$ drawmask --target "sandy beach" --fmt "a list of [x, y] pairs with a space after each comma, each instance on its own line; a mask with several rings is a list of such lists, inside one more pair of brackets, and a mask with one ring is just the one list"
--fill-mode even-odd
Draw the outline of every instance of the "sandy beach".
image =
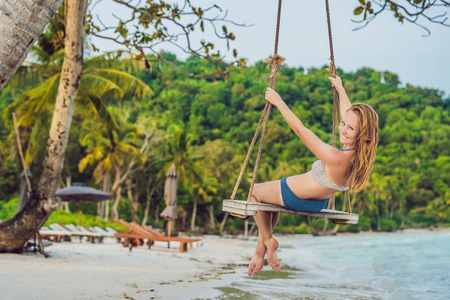
[[[431, 295], [436, 299], [446, 299], [449, 289], [444, 283], [448, 275], [448, 261], [444, 255], [448, 250], [448, 239], [449, 229], [423, 230], [412, 229], [394, 233], [372, 233], [346, 234], [319, 238], [308, 235], [282, 235], [277, 237], [280, 242], [279, 248], [282, 271], [277, 274], [266, 265], [263, 271], [250, 278], [246, 275], [247, 265], [253, 252], [257, 236], [251, 236], [247, 241], [241, 237], [221, 236], [202, 236], [202, 241], [194, 244], [193, 248], [181, 254], [178, 242], [171, 242], [169, 250], [166, 242], [156, 242], [150, 250], [145, 246], [135, 247], [131, 252], [111, 238], [101, 243], [92, 244], [85, 241], [81, 243], [76, 239], [71, 242], [55, 243], [45, 249], [51, 255], [48, 259], [36, 253], [12, 254], [0, 254], [0, 300], [23, 299], [170, 299], [385, 299], [390, 297], [396, 299], [424, 299]], [[418, 286], [416, 282], [425, 276], [427, 281]]]
[[48, 259], [36, 253], [12, 254], [0, 254], [0, 299], [132, 299], [183, 299], [216, 297], [221, 293], [212, 287], [225, 285], [226, 277], [235, 277], [237, 268], [241, 273], [253, 251], [254, 241], [213, 236], [203, 236], [201, 242], [194, 244], [194, 248], [185, 253], [180, 253], [178, 242], [171, 242], [171, 248], [167, 249], [167, 243], [157, 242], [150, 250], [145, 246], [135, 247], [131, 252], [111, 238], [99, 244], [92, 244], [85, 241], [81, 243], [77, 240], [70, 242], [55, 243], [45, 249], [51, 255]]

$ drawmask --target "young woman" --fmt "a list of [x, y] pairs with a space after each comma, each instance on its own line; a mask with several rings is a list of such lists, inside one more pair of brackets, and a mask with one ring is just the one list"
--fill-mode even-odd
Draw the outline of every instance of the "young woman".
[[[289, 108], [274, 89], [267, 88], [265, 99], [278, 108], [288, 124], [306, 146], [318, 159], [313, 165], [309, 172], [265, 183], [255, 184], [252, 194], [252, 201], [273, 204], [285, 207], [291, 210], [308, 211], [314, 212], [322, 210], [327, 204], [329, 196], [339, 191], [345, 191], [349, 189], [360, 191], [366, 185], [373, 167], [378, 141], [378, 115], [370, 105], [360, 103], [352, 105], [344, 89], [340, 77], [330, 77], [330, 82], [337, 90], [340, 100], [340, 111], [342, 120], [339, 127], [341, 149], [337, 149], [321, 141], [316, 135], [303, 125], [301, 121]], [[275, 270], [280, 272], [280, 266], [276, 251], [278, 247], [278, 241], [272, 237], [273, 231], [279, 220], [279, 213], [258, 211], [254, 217], [259, 230], [259, 234], [257, 246], [248, 268], [248, 276], [253, 275], [262, 270], [264, 257], [267, 253], [268, 264]]]

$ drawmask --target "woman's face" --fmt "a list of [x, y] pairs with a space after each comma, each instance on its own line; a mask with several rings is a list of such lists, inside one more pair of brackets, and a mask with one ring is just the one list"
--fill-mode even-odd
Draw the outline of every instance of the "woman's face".
[[344, 115], [339, 127], [341, 148], [344, 148], [344, 144], [348, 146], [347, 148], [354, 148], [356, 139], [360, 132], [358, 116], [352, 111], [347, 111]]

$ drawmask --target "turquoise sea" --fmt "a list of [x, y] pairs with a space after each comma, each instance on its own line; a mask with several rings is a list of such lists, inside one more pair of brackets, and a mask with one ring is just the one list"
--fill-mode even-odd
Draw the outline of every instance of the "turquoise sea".
[[296, 236], [279, 238], [280, 245], [279, 256], [283, 270], [278, 274], [265, 265], [262, 272], [252, 277], [246, 276], [246, 267], [237, 268], [237, 272], [226, 285], [217, 288], [223, 295], [211, 299], [400, 299], [450, 299], [450, 231], [441, 232], [424, 232], [346, 235], [315, 237]]

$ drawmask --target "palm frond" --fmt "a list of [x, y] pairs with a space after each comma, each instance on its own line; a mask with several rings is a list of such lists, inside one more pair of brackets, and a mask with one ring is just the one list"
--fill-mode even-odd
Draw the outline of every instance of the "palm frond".
[[95, 95], [91, 94], [88, 94], [79, 99], [82, 100], [78, 104], [83, 106], [84, 108], [88, 108], [85, 113], [88, 115], [91, 114], [97, 115], [104, 126], [103, 130], [118, 130], [119, 128], [118, 124], [115, 119], [106, 105], [104, 101]]
[[41, 120], [43, 121], [38, 121], [34, 123], [28, 140], [27, 147], [24, 159], [26, 164], [29, 165], [36, 161], [38, 157], [39, 151], [45, 143], [47, 139], [50, 125], [49, 126], [49, 121]]
[[52, 108], [56, 98], [60, 74], [56, 74], [48, 79], [38, 86], [28, 91], [21, 97], [9, 105], [6, 111], [9, 114], [16, 111], [19, 125], [27, 127], [32, 125], [35, 120], [35, 117], [44, 113], [44, 109]]
[[96, 56], [84, 61], [84, 68], [87, 69], [98, 68], [115, 69], [119, 67], [121, 67], [119, 58], [120, 58], [122, 52], [114, 51], [110, 52], [107, 52], [101, 55]]
[[121, 88], [124, 93], [124, 97], [130, 98], [132, 97], [136, 97], [139, 99], [145, 99], [150, 97], [154, 94], [150, 87], [142, 81], [136, 77], [126, 72], [118, 70], [113, 69], [92, 68], [86, 69], [86, 73], [95, 74], [108, 79], [116, 83]]
[[101, 95], [105, 98], [113, 98], [110, 100], [117, 100], [121, 99], [124, 95], [124, 91], [121, 87], [111, 80], [106, 77], [97, 75], [89, 72], [89, 70], [86, 70], [82, 77], [80, 84], [80, 97], [86, 94]]
[[134, 73], [141, 70], [146, 70], [145, 61], [143, 58], [139, 59], [139, 54], [121, 51], [111, 51], [113, 52], [108, 52], [85, 61], [84, 64], [86, 69], [92, 68], [105, 69], [119, 69], [125, 71], [129, 73]]
[[92, 164], [92, 154], [88, 154], [88, 155], [81, 159], [78, 165], [79, 172], [81, 173], [85, 172], [84, 171], [88, 166]]

